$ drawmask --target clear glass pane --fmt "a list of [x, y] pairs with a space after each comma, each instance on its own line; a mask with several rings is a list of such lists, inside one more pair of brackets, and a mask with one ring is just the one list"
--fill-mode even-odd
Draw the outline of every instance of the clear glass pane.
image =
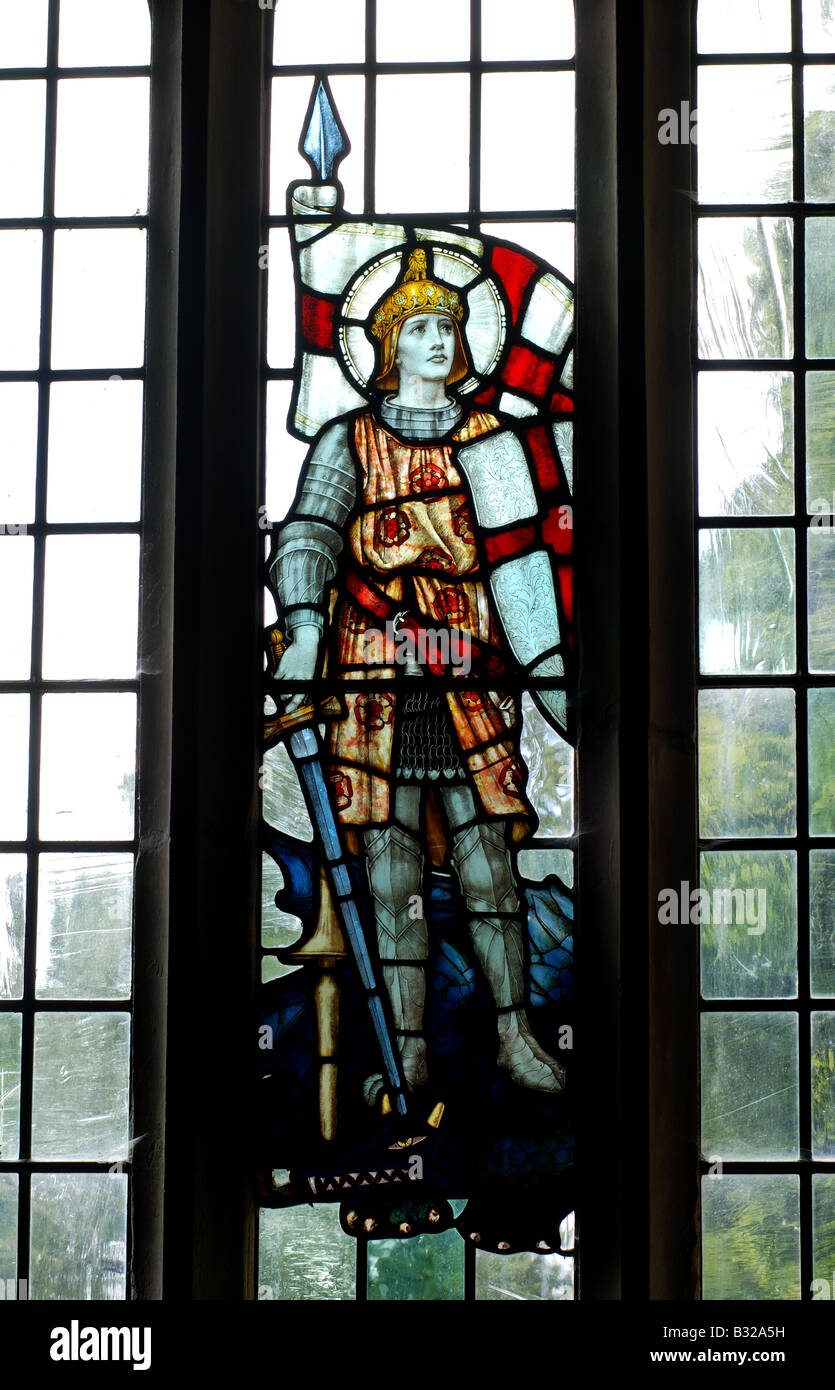
[[40, 1013], [35, 1016], [32, 1138], [32, 1157], [58, 1161], [77, 1160], [118, 1161], [128, 1158], [129, 1112], [130, 1019], [128, 1014]]
[[32, 618], [34, 543], [27, 535], [5, 535], [0, 532], [0, 594], [5, 596], [0, 607], [0, 679], [28, 679], [31, 670]]
[[0, 1297], [4, 1291], [7, 1300], [16, 1298], [17, 1293], [17, 1235], [18, 1213], [18, 1175], [14, 1173], [0, 1173]]
[[806, 333], [807, 353], [809, 357], [835, 357], [835, 219], [809, 218], [806, 222]]
[[22, 1015], [2, 1013], [0, 1017], [0, 1160], [11, 1161], [17, 1159], [19, 1152], [19, 1123], [21, 1076], [21, 1043]]
[[110, 367], [139, 367], [144, 361], [146, 232], [140, 229], [75, 229], [55, 232], [52, 364], [54, 368]]
[[274, 59], [275, 64], [324, 64], [332, 62], [362, 62], [365, 56], [365, 0], [280, 0], [275, 6]]
[[34, 519], [36, 454], [38, 422], [38, 389], [36, 384], [25, 382], [0, 382], [0, 524], [7, 534], [12, 534]]
[[50, 522], [79, 521], [135, 521], [139, 518], [140, 500], [143, 396], [143, 382], [117, 378], [106, 381], [81, 381], [52, 383], [50, 394], [47, 517]]
[[[312, 177], [309, 164], [298, 148], [302, 136], [314, 80], [307, 76], [288, 76], [274, 79], [272, 89], [270, 151], [270, 212], [281, 215], [286, 212], [288, 184], [294, 180], [310, 181]], [[329, 79], [333, 99], [352, 146], [351, 152], [339, 162], [338, 175], [345, 192], [344, 204], [347, 211], [360, 212], [364, 204], [363, 136], [365, 125], [365, 80], [360, 76], [336, 76]]]
[[829, 525], [835, 525], [835, 372], [810, 372], [806, 379], [807, 423], [807, 493], [809, 513], [825, 516]]
[[133, 836], [136, 729], [136, 697], [133, 693], [77, 694], [45, 695], [42, 721], [40, 834], [46, 840], [127, 839]]
[[14, 138], [6, 138], [0, 144], [0, 217], [41, 216], [43, 208], [44, 151], [46, 82], [40, 80], [0, 82], [0, 128]]
[[382, 62], [430, 62], [467, 60], [470, 55], [470, 0], [422, 0], [419, 14], [402, 0], [377, 0], [377, 59]]
[[812, 672], [835, 672], [835, 533], [831, 530], [811, 529], [808, 534], [808, 551], [809, 665]]
[[704, 673], [775, 673], [796, 671], [795, 624], [795, 538], [793, 530], [776, 529], [734, 529], [700, 530], [699, 538], [700, 666]]
[[733, 66], [701, 66], [698, 78], [699, 201], [706, 203], [782, 202], [792, 198], [792, 96], [791, 67], [781, 65]]
[[701, 889], [709, 896], [691, 904], [690, 920], [701, 921], [701, 965], [702, 991], [703, 998], [792, 998], [797, 996], [797, 867], [795, 854], [772, 851], [719, 851], [701, 855]]
[[790, 515], [794, 513], [794, 382], [789, 373], [716, 371], [699, 373], [698, 382], [699, 427], [698, 432], [699, 505], [702, 515]]
[[527, 793], [539, 817], [538, 836], [561, 838], [573, 834], [573, 795], [574, 779], [573, 750], [552, 727], [534, 705], [526, 693], [522, 701], [523, 724], [520, 745], [521, 754], [529, 773]]
[[552, 0], [545, 6], [538, 0], [515, 0], [512, 9], [508, 9], [507, 0], [482, 0], [482, 57], [489, 61], [502, 61], [570, 58], [574, 54], [575, 40], [574, 9], [572, 0]]
[[567, 1301], [574, 1299], [574, 1259], [558, 1254], [536, 1254], [525, 1252], [505, 1255], [479, 1251], [476, 1255], [476, 1301]]
[[39, 877], [36, 995], [48, 999], [120, 999], [130, 996], [131, 974], [133, 857], [129, 855], [83, 854], [57, 855], [47, 854], [40, 856]]
[[61, 0], [59, 38], [59, 65], [64, 66], [110, 66], [147, 65], [150, 61], [150, 18], [147, 0], [120, 0], [117, 6], [110, 0]]
[[355, 1299], [356, 1269], [356, 1240], [341, 1230], [338, 1204], [319, 1204], [283, 1209], [262, 1208], [260, 1214], [258, 1300], [303, 1301], [347, 1301]]
[[703, 1299], [713, 1301], [798, 1300], [800, 1296], [799, 1178], [792, 1174], [752, 1175], [708, 1176], [702, 1179]]
[[269, 249], [267, 359], [271, 367], [291, 367], [295, 361], [296, 351], [296, 321], [292, 263], [289, 232], [286, 228], [275, 228], [270, 231]]
[[835, 1156], [835, 1012], [813, 1012], [811, 1016], [812, 1048], [812, 1096], [813, 1160], [832, 1160]]
[[803, 47], [808, 52], [826, 52], [835, 51], [835, 12], [832, 5], [832, 0], [803, 0], [802, 16], [803, 28]]
[[282, 743], [264, 753], [261, 780], [263, 791], [263, 816], [267, 824], [308, 842], [314, 839], [309, 817], [299, 784], [298, 778], [286, 748]]
[[810, 964], [811, 992], [814, 997], [835, 997], [835, 850], [813, 850], [810, 854]]
[[831, 1301], [835, 1294], [835, 1174], [813, 1174], [812, 1181], [813, 1205], [813, 1242], [814, 1278], [826, 1280], [828, 1293], [821, 1295]]
[[[469, 78], [463, 74], [421, 74], [404, 76], [382, 76], [377, 81], [377, 102], [376, 205], [379, 211], [387, 213], [464, 210], [469, 206]], [[404, 156], [404, 140], [410, 145], [414, 142], [413, 122], [419, 113], [419, 155], [421, 168], [431, 172], [430, 177], [416, 177], [413, 160]]]
[[698, 0], [698, 50], [704, 53], [783, 52], [791, 49], [791, 0], [734, 0], [731, 6], [724, 0]]
[[[276, 949], [289, 946], [299, 939], [301, 926], [300, 919], [279, 909], [275, 903], [276, 895], [285, 887], [282, 872], [270, 855], [262, 853], [261, 899], [261, 932], [262, 946], [266, 949]], [[282, 967], [281, 962], [276, 962], [279, 966], [278, 974], [291, 973], [294, 967]]]
[[32, 1188], [30, 1300], [124, 1300], [126, 1294], [127, 1176], [117, 1173], [49, 1173], [32, 1175]]
[[302, 466], [309, 446], [288, 433], [286, 427], [289, 412], [292, 386], [289, 381], [270, 381], [267, 388], [266, 441], [266, 498], [267, 516], [274, 524], [283, 519], [294, 498]]
[[27, 868], [26, 856], [21, 854], [0, 854], [0, 999], [17, 999], [23, 996], [23, 963]]
[[792, 224], [788, 219], [766, 218], [702, 218], [699, 223], [699, 352], [706, 359], [785, 358], [793, 354], [793, 273]]
[[0, 695], [0, 765], [2, 772], [0, 783], [0, 840], [24, 840], [27, 832], [28, 780], [29, 697], [25, 694]]
[[46, 60], [49, 0], [26, 0], [26, 4], [21, 4], [19, 0], [0, 0], [0, 68], [45, 66]]
[[42, 244], [41, 232], [36, 230], [0, 230], [0, 300], [3, 310], [0, 320], [0, 370], [30, 370], [37, 367], [39, 358]]
[[700, 826], [702, 836], [709, 838], [794, 835], [796, 831], [796, 780], [795, 699], [793, 691], [780, 689], [724, 689], [699, 692], [699, 744]]
[[132, 678], [136, 675], [139, 572], [139, 537], [134, 535], [54, 536], [47, 539], [45, 568], [43, 672], [46, 679]]
[[464, 1295], [464, 1242], [456, 1230], [452, 1229], [440, 1234], [428, 1234], [406, 1239], [371, 1241], [368, 1247], [367, 1297], [369, 1301], [462, 1300]]
[[130, 216], [142, 214], [147, 210], [150, 81], [145, 77], [127, 78], [67, 79], [58, 83], [55, 189], [55, 211], [58, 216]]
[[835, 689], [816, 689], [808, 691], [808, 741], [809, 775], [810, 830], [811, 835], [835, 835]]
[[566, 849], [534, 849], [519, 851], [517, 861], [520, 875], [533, 882], [541, 882], [552, 874], [556, 874], [567, 888], [574, 886], [574, 852]]
[[480, 225], [485, 234], [517, 245], [539, 256], [573, 282], [576, 277], [575, 244], [575, 228], [572, 222], [556, 221], [526, 222], [525, 223], [485, 222]]
[[[575, 195], [574, 140], [575, 87], [573, 72], [531, 73], [488, 73], [482, 79], [481, 203], [485, 209], [508, 210], [520, 207], [564, 209], [573, 208]], [[547, 161], [543, 161], [540, 132], [554, 132], [549, 141]]]
[[824, 66], [808, 66], [804, 71], [806, 197], [808, 201], [820, 201], [827, 202], [835, 200], [835, 68]]
[[798, 1023], [797, 1014], [772, 1012], [702, 1013], [701, 1044], [702, 1098], [702, 1153], [723, 1160], [790, 1160], [798, 1157]]

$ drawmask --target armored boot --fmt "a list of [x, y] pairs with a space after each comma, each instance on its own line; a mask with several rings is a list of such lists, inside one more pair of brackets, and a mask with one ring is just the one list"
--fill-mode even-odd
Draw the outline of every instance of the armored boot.
[[[397, 1043], [407, 1088], [410, 1092], [427, 1081], [426, 1044], [423, 1028], [426, 987], [426, 963], [429, 952], [428, 928], [423, 914], [422, 891], [422, 854], [419, 842], [396, 824], [365, 833], [368, 876], [374, 907], [378, 946], [383, 978], [390, 1002]], [[366, 1099], [373, 1103], [376, 1090], [375, 1077], [366, 1082]]]
[[452, 862], [458, 876], [470, 916], [469, 930], [475, 953], [486, 978], [498, 1010], [499, 1051], [497, 1061], [519, 1086], [542, 1091], [558, 1092], [564, 1089], [565, 1073], [561, 1065], [541, 1048], [532, 1033], [525, 1009], [523, 937], [519, 902], [514, 882], [511, 862], [502, 826], [477, 822], [458, 832], [453, 841]]

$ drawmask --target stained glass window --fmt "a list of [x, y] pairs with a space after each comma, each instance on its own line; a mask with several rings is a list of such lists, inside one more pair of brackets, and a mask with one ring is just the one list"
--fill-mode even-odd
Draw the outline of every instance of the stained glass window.
[[[509, 26], [503, 7], [456, 0], [405, 24], [401, 6], [371, 0], [329, 24], [330, 4], [286, 3], [276, 12], [266, 269], [265, 506], [269, 582], [265, 616], [267, 674], [263, 810], [260, 1297], [285, 1299], [572, 1298], [573, 1197], [571, 1073], [575, 829], [573, 571], [573, 6], [554, 5], [545, 36], [531, 6]], [[544, 160], [539, 126], [547, 119], [557, 131]]]

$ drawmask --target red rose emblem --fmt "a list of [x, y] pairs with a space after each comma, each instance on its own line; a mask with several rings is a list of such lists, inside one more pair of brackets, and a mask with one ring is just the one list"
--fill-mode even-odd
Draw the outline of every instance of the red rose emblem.
[[516, 761], [509, 761], [503, 768], [498, 778], [499, 787], [507, 796], [512, 796], [521, 792], [523, 788], [523, 778], [521, 769]]
[[452, 519], [454, 532], [458, 538], [469, 544], [475, 544], [475, 536], [467, 502], [463, 501], [454, 512]]
[[378, 545], [383, 546], [401, 545], [411, 533], [412, 527], [407, 514], [396, 506], [390, 506], [378, 512], [375, 523], [375, 538]]
[[410, 490], [414, 495], [443, 488], [446, 482], [446, 474], [444, 469], [436, 464], [425, 461], [410, 470], [409, 477]]
[[344, 811], [351, 805], [353, 798], [353, 785], [350, 776], [346, 773], [336, 770], [332, 770], [329, 775], [333, 785], [338, 811]]
[[439, 622], [456, 623], [465, 623], [469, 615], [469, 603], [466, 593], [461, 589], [449, 587], [441, 590], [434, 601], [433, 608], [434, 615]]
[[467, 711], [473, 713], [482, 711], [485, 707], [485, 702], [483, 696], [477, 692], [465, 692], [459, 696], [460, 705]]
[[434, 547], [423, 550], [416, 563], [418, 567], [430, 570], [449, 572], [455, 568], [455, 562], [452, 556], [441, 547]]
[[357, 721], [361, 727], [377, 732], [392, 721], [394, 707], [392, 698], [385, 694], [363, 694], [358, 697], [355, 703], [354, 710]]

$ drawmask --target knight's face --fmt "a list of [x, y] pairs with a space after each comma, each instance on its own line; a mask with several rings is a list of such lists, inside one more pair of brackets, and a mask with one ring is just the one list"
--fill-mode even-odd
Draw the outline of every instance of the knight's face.
[[425, 313], [411, 316], [404, 321], [399, 334], [395, 359], [401, 385], [410, 379], [445, 382], [452, 368], [456, 345], [456, 333], [453, 321], [449, 316], [435, 313]]

